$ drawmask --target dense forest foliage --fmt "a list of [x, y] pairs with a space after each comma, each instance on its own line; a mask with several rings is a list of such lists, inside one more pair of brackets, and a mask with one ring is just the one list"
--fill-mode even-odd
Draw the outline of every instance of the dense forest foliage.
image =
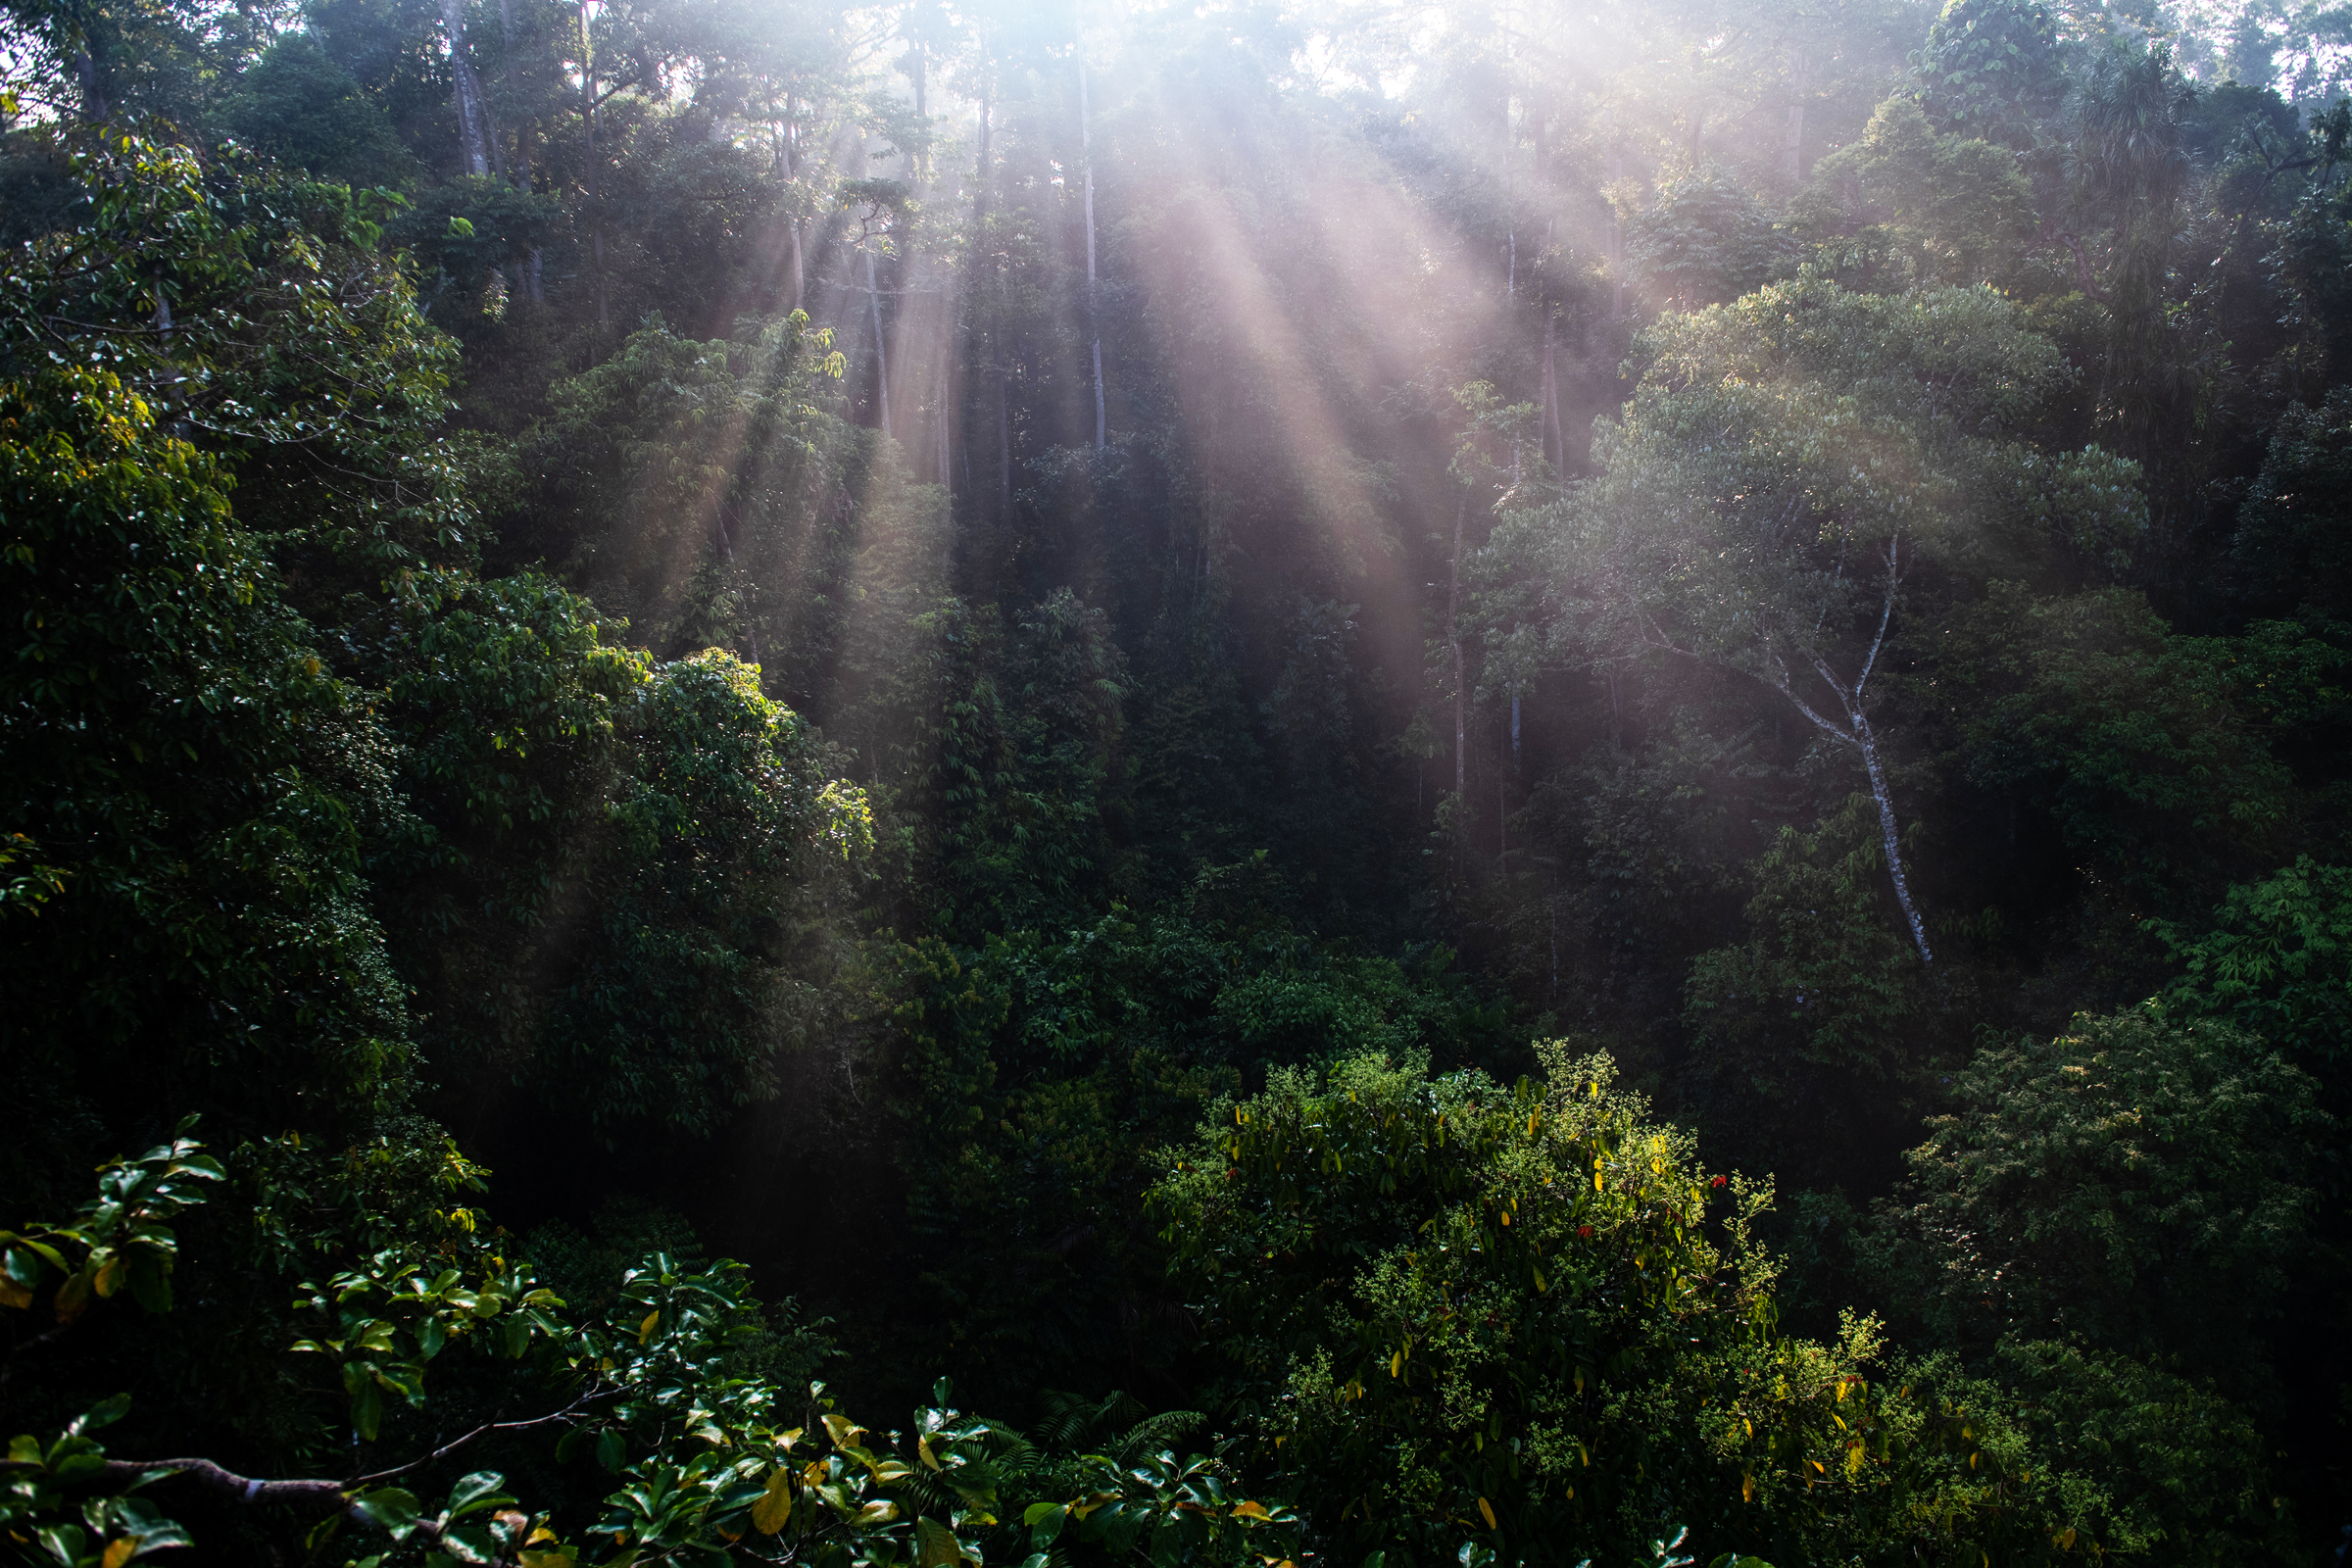
[[2352, 1510], [2352, 108], [2343, 12], [2280, 0], [1522, 0], [1494, 4], [909, 0], [7, 0], [0, 46], [0, 1557], [72, 1568], [144, 1560], [342, 1565], [1204, 1568], [2341, 1562]]

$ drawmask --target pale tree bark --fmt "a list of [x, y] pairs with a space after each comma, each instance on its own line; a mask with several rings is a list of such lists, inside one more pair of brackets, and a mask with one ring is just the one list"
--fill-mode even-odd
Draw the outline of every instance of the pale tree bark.
[[1793, 52], [1790, 78], [1790, 97], [1783, 147], [1783, 166], [1785, 177], [1792, 184], [1802, 179], [1802, 151], [1809, 68], [1809, 58], [1800, 50]]
[[[1777, 691], [1826, 737], [1854, 751], [1862, 761], [1879, 817], [1892, 891], [1924, 963], [1933, 964], [1933, 955], [1923, 918], [1912, 895], [1900, 847], [1899, 827], [1880, 747], [1866, 710], [1867, 685], [1883, 648], [1900, 590], [1904, 570], [1897, 537], [1887, 542], [1881, 620], [1857, 675], [1848, 682], [1819, 653], [1807, 648], [1800, 656], [1838, 701], [1838, 717], [1824, 713], [1799, 695], [1769, 619], [1760, 623], [1761, 649], [1760, 668], [1718, 658], [1711, 662], [1740, 668]], [[1707, 657], [1674, 643], [1654, 621], [1643, 617], [1642, 639], [1663, 650], [1691, 658]]]
[[873, 251], [869, 244], [864, 255], [866, 279], [875, 348], [880, 428], [885, 435], [893, 433], [889, 398], [889, 373], [885, 337], [879, 305], [879, 292]]
[[1556, 362], [1556, 314], [1547, 308], [1545, 315], [1542, 374], [1544, 433], [1552, 452], [1555, 478], [1564, 481], [1566, 474], [1566, 451], [1559, 403]]
[[[1624, 233], [1621, 217], [1612, 201], [1607, 235], [1607, 251], [1612, 291], [1611, 319], [1621, 318], [1625, 315]], [[1609, 143], [1605, 166], [1608, 182], [1613, 189], [1624, 179], [1623, 153], [1614, 134]]]
[[1447, 631], [1453, 689], [1454, 756], [1455, 768], [1454, 793], [1457, 800], [1466, 802], [1466, 763], [1465, 753], [1466, 723], [1464, 678], [1464, 659], [1459, 636], [1458, 615], [1459, 573], [1467, 501], [1458, 501], [1448, 583]]
[[1099, 451], [1106, 446], [1106, 413], [1102, 341], [1099, 317], [1094, 171], [1091, 152], [1091, 110], [1081, 17], [1077, 43], [1087, 266], [1087, 305], [1089, 323], [1093, 331], [1092, 352], [1096, 424], [1095, 445]]
[[578, 12], [582, 48], [583, 106], [589, 184], [594, 293], [600, 332], [609, 322], [605, 268], [601, 175], [596, 134], [600, 116], [599, 103], [596, 93], [590, 0], [579, 0]]
[[[502, 167], [501, 175], [509, 175], [517, 188], [528, 192], [533, 182], [532, 144], [534, 122], [526, 117], [516, 124], [515, 156], [511, 170]], [[511, 106], [521, 101], [516, 76], [516, 58], [513, 0], [500, 0], [505, 84]], [[541, 247], [534, 245], [518, 269], [523, 296], [533, 305], [544, 304], [543, 261]]]
[[[787, 237], [790, 260], [792, 291], [792, 310], [803, 310], [805, 298], [805, 273], [801, 217], [796, 212], [787, 218]], [[794, 151], [798, 127], [795, 96], [788, 93], [784, 101], [784, 120], [778, 139], [778, 156], [785, 181], [789, 184], [798, 179], [798, 169]]]
[[[995, 381], [1000, 520], [1010, 515], [1009, 395], [1006, 369], [1003, 359], [1000, 291], [992, 279], [987, 338], [989, 367]], [[979, 136], [975, 220], [975, 243], [985, 248], [993, 168], [990, 83], [983, 86], [979, 104]]]
[[112, 109], [101, 82], [101, 74], [96, 57], [91, 48], [85, 44], [74, 51], [74, 68], [79, 91], [79, 109], [82, 120], [89, 123], [100, 123], [108, 118]]
[[463, 172], [467, 175], [488, 175], [491, 172], [490, 150], [493, 138], [488, 110], [477, 75], [468, 58], [466, 32], [465, 0], [442, 0], [442, 17], [449, 43], [453, 81], [453, 106], [459, 124]]

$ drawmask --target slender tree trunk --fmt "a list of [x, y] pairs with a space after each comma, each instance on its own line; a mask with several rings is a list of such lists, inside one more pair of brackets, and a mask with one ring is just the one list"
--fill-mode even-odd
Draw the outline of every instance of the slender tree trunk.
[[[996, 366], [997, 401], [997, 427], [999, 452], [1000, 501], [1000, 518], [1010, 518], [1010, 466], [1009, 449], [1008, 379], [1005, 367], [1001, 362]], [[992, 354], [999, 348], [992, 340]]]
[[[792, 310], [799, 311], [805, 307], [805, 274], [801, 217], [796, 213], [787, 218], [787, 234], [790, 259]], [[796, 98], [787, 93], [784, 104], [784, 120], [779, 139], [778, 149], [785, 180], [789, 184], [797, 180], [798, 173], [795, 147], [797, 136]]]
[[1905, 866], [1900, 850], [1897, 819], [1873, 733], [1857, 703], [1851, 714], [1855, 742], [1861, 754], [1881, 821], [1885, 849], [1893, 890], [1924, 962], [1933, 964], [1933, 956], [1922, 918], [1909, 891]]
[[89, 123], [100, 123], [108, 118], [111, 108], [101, 83], [101, 74], [95, 53], [86, 44], [74, 51], [74, 68], [79, 91], [79, 107], [82, 120]]
[[889, 402], [889, 375], [885, 338], [879, 305], [878, 283], [872, 250], [869, 246], [865, 252], [865, 269], [876, 356], [876, 375], [881, 432], [887, 435], [893, 433]]
[[578, 13], [581, 32], [583, 75], [583, 114], [586, 142], [591, 217], [593, 286], [600, 334], [609, 321], [605, 267], [600, 157], [597, 146], [597, 133], [600, 112], [595, 86], [590, 0], [580, 0]]
[[[1624, 249], [1624, 233], [1621, 216], [1612, 202], [1607, 234], [1607, 251], [1612, 291], [1611, 316], [1613, 319], [1622, 318], [1625, 313]], [[1622, 153], [1616, 137], [1612, 136], [1606, 159], [1606, 174], [1611, 187], [1617, 186], [1624, 177]]]
[[[533, 182], [532, 143], [536, 122], [527, 116], [517, 122], [514, 160], [501, 172], [520, 190], [529, 191]], [[513, 0], [500, 0], [503, 51], [503, 82], [511, 105], [521, 102], [516, 76], [516, 57]], [[517, 270], [524, 297], [533, 305], [544, 304], [543, 261], [541, 247], [533, 245]]]
[[1890, 883], [1924, 963], [1933, 965], [1933, 955], [1922, 917], [1912, 896], [1900, 848], [1897, 819], [1878, 744], [1866, 712], [1866, 687], [1883, 648], [1902, 580], [1898, 538], [1889, 540], [1886, 556], [1886, 571], [1881, 623], [1857, 676], [1849, 683], [1841, 679], [1818, 653], [1808, 656], [1817, 673], [1838, 699], [1845, 722], [1836, 722], [1799, 698], [1768, 635], [1765, 644], [1768, 673], [1761, 677], [1778, 690], [1810, 721], [1829, 736], [1854, 748], [1861, 757], [1880, 819]]
[[462, 172], [475, 177], [491, 172], [490, 156], [491, 131], [480, 84], [467, 54], [464, 0], [442, 0], [442, 17], [449, 43], [453, 82], [453, 106], [459, 124]]
[[[1010, 517], [1009, 394], [1007, 373], [1003, 352], [1001, 307], [1002, 280], [992, 277], [988, 336], [988, 357], [995, 384], [1000, 521]], [[976, 232], [983, 246], [985, 241], [993, 168], [991, 98], [984, 89], [980, 104], [979, 185], [976, 195]]]
[[1106, 408], [1103, 375], [1102, 337], [1100, 328], [1094, 172], [1091, 152], [1091, 107], [1081, 21], [1077, 46], [1080, 95], [1083, 179], [1087, 265], [1087, 305], [1089, 323], [1093, 333], [1092, 350], [1095, 411], [1095, 447], [1101, 451], [1106, 444]]
[[1458, 616], [1459, 569], [1467, 500], [1458, 501], [1448, 584], [1447, 632], [1452, 669], [1455, 769], [1455, 798], [1466, 803], [1466, 761], [1465, 753], [1466, 719], [1464, 681], [1464, 661], [1459, 637]]
[[1555, 477], [1565, 481], [1567, 466], [1563, 422], [1561, 417], [1556, 362], [1556, 312], [1546, 311], [1543, 373], [1545, 418], [1554, 455]]
[[1791, 185], [1802, 179], [1802, 153], [1809, 62], [1803, 51], [1793, 52], [1790, 84], [1791, 95], [1783, 143], [1783, 172]]
[[[998, 460], [999, 519], [1010, 515], [1010, 476], [1007, 392], [1001, 358], [1001, 280], [996, 277], [988, 234], [993, 175], [992, 77], [984, 74], [979, 96], [971, 275], [977, 286], [986, 287], [988, 299], [985, 353], [972, 370], [994, 382]], [[986, 391], [975, 387], [974, 405], [986, 397]], [[965, 463], [969, 486], [969, 445], [967, 436]], [[981, 52], [985, 63], [987, 46], [984, 39]]]
[[[514, 86], [514, 40], [513, 0], [500, 0], [502, 74], [504, 89], [511, 105], [515, 101]], [[493, 172], [502, 179], [509, 178], [509, 165], [502, 136], [498, 131], [495, 111], [484, 94], [485, 124], [489, 132], [490, 153]], [[521, 155], [522, 144], [518, 129], [517, 154]]]

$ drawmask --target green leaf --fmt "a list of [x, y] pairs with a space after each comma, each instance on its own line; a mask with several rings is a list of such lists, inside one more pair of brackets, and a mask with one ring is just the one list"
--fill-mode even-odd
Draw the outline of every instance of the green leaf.
[[1050, 1545], [1060, 1534], [1068, 1518], [1068, 1508], [1066, 1504], [1054, 1502], [1043, 1502], [1030, 1505], [1023, 1512], [1023, 1524], [1031, 1533], [1033, 1545], [1041, 1550]]
[[454, 1486], [449, 1495], [446, 1514], [453, 1519], [513, 1499], [498, 1494], [504, 1483], [503, 1473], [485, 1470], [466, 1475]]
[[469, 1564], [493, 1564], [499, 1559], [499, 1543], [488, 1528], [477, 1523], [446, 1529], [440, 1537], [440, 1544], [447, 1553], [458, 1561]]
[[87, 1534], [81, 1527], [70, 1524], [58, 1524], [37, 1529], [36, 1536], [55, 1560], [65, 1568], [79, 1568], [93, 1559], [85, 1555]]
[[68, 1428], [69, 1434], [77, 1435], [102, 1428], [121, 1420], [130, 1408], [131, 1396], [126, 1391], [112, 1396], [93, 1406]]
[[352, 1393], [351, 1411], [353, 1428], [363, 1440], [374, 1442], [379, 1432], [382, 1410], [381, 1392], [371, 1378], [360, 1383]]
[[420, 1506], [417, 1498], [410, 1492], [397, 1488], [385, 1488], [363, 1494], [353, 1500], [352, 1508], [371, 1524], [398, 1540], [404, 1540], [415, 1530], [420, 1519]]

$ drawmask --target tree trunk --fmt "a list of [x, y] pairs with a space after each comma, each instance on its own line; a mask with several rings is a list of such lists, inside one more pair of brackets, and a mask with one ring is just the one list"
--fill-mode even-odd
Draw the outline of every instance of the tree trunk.
[[[532, 181], [531, 140], [534, 122], [527, 115], [517, 121], [514, 156], [511, 165], [506, 160], [502, 143], [494, 138], [493, 153], [501, 175], [522, 190], [530, 189]], [[513, 0], [500, 0], [502, 34], [502, 74], [504, 90], [511, 108], [522, 101], [516, 74], [516, 53]], [[526, 291], [536, 303], [539, 296], [531, 289], [536, 285], [526, 285]], [[534, 246], [531, 272], [537, 271], [537, 250]]]
[[[1622, 318], [1625, 313], [1624, 237], [1622, 219], [1612, 201], [1607, 235], [1607, 251], [1612, 291], [1611, 319]], [[1606, 159], [1606, 174], [1611, 188], [1623, 180], [1623, 157], [1617, 141], [1612, 137]]]
[[[801, 218], [797, 213], [787, 217], [787, 235], [790, 259], [792, 310], [799, 311], [805, 307], [805, 275]], [[794, 148], [797, 132], [794, 96], [787, 93], [784, 104], [784, 121], [779, 137], [778, 150], [783, 173], [788, 184], [797, 180], [798, 173]]]
[[876, 374], [880, 429], [886, 435], [893, 433], [889, 403], [889, 378], [886, 346], [879, 305], [878, 283], [872, 250], [869, 246], [865, 252], [865, 269], [876, 356]]
[[1818, 653], [1808, 656], [1818, 674], [1838, 700], [1845, 721], [1841, 727], [1798, 698], [1777, 654], [1767, 653], [1778, 679], [1766, 678], [1823, 732], [1854, 748], [1860, 754], [1881, 821], [1884, 845], [1892, 889], [1925, 964], [1933, 965], [1933, 955], [1922, 918], [1912, 897], [1901, 854], [1897, 822], [1890, 790], [1865, 708], [1867, 685], [1883, 647], [1902, 582], [1898, 537], [1888, 541], [1886, 557], [1886, 571], [1881, 623], [1857, 675], [1850, 684], [1841, 680]]
[[1802, 152], [1809, 61], [1802, 51], [1793, 53], [1790, 85], [1791, 94], [1783, 145], [1783, 172], [1791, 185], [1802, 179]]
[[[990, 306], [987, 337], [988, 359], [995, 380], [1000, 520], [1010, 517], [1010, 482], [1008, 386], [1002, 355], [1002, 334], [999, 279], [990, 279]], [[992, 124], [990, 93], [984, 84], [979, 105], [979, 138], [975, 220], [975, 245], [985, 247], [992, 172]]]
[[80, 94], [80, 115], [85, 123], [99, 123], [107, 119], [111, 109], [101, 83], [101, 74], [95, 54], [86, 44], [74, 52], [74, 68]]
[[[1004, 365], [999, 363], [996, 368], [1000, 492], [1000, 518], [1010, 518], [1010, 469], [1009, 447], [1008, 381]], [[992, 334], [992, 355], [999, 351]]]
[[1911, 897], [1900, 850], [1897, 820], [1873, 733], [1857, 702], [1851, 714], [1855, 742], [1861, 754], [1882, 823], [1883, 838], [1893, 891], [1925, 963], [1933, 964], [1933, 956], [1923, 920]]
[[1458, 501], [1448, 586], [1447, 614], [1447, 633], [1452, 667], [1455, 768], [1455, 798], [1466, 802], [1465, 718], [1464, 662], [1458, 632], [1458, 577], [1467, 501]]
[[601, 174], [597, 142], [599, 108], [595, 90], [590, 0], [579, 0], [579, 14], [582, 47], [583, 86], [583, 114], [586, 142], [591, 221], [593, 287], [599, 332], [610, 322], [605, 273]]
[[490, 131], [487, 109], [478, 78], [467, 55], [464, 0], [442, 0], [442, 17], [449, 43], [453, 82], [453, 106], [458, 122], [463, 174], [473, 176], [490, 174]]
[[1540, 379], [1541, 419], [1540, 444], [1554, 463], [1555, 476], [1565, 476], [1565, 458], [1564, 443], [1555, 440], [1559, 427], [1557, 411], [1555, 347], [1556, 318], [1548, 309], [1545, 314], [1544, 346]]
[[1094, 174], [1091, 153], [1091, 109], [1082, 29], [1077, 44], [1078, 61], [1087, 266], [1087, 314], [1093, 333], [1092, 352], [1095, 411], [1095, 446], [1100, 452], [1106, 444], [1106, 419], [1102, 342], [1098, 307], [1097, 232], [1096, 228]]

